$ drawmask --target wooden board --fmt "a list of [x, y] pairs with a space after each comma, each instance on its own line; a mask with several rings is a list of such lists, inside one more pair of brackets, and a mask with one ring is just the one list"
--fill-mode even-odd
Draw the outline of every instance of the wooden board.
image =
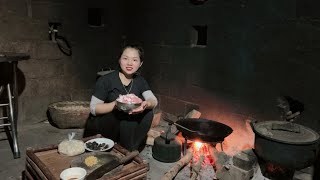
[[48, 151], [40, 152], [35, 153], [35, 154], [43, 163], [55, 177], [57, 179], [61, 178], [60, 177], [60, 173], [65, 169], [69, 168], [71, 164], [71, 160], [75, 157], [71, 157], [59, 154], [56, 148]]

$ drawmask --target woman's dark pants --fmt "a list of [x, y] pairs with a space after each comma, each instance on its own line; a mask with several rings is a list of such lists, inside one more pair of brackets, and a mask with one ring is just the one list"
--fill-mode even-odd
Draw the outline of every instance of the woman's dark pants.
[[111, 139], [130, 151], [134, 150], [138, 150], [140, 146], [144, 145], [147, 135], [147, 133], [150, 129], [153, 118], [153, 110], [145, 110], [143, 113], [134, 115], [129, 115], [118, 111], [114, 111], [101, 116], [92, 116], [88, 119], [84, 133], [84, 137], [92, 136], [98, 134], [100, 134], [105, 137]]

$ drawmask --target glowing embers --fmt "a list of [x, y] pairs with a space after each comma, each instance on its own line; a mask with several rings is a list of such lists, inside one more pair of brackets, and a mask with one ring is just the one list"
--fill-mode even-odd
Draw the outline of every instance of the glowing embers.
[[205, 143], [198, 141], [193, 141], [195, 142], [190, 143], [188, 149], [192, 149], [192, 154], [193, 156], [191, 161], [190, 162], [190, 179], [195, 179], [199, 175], [201, 180], [202, 179], [216, 179], [215, 172], [215, 162], [211, 155], [210, 151], [212, 150], [212, 145], [207, 143]]
[[272, 179], [291, 180], [293, 177], [295, 171], [296, 170], [283, 167], [282, 166], [267, 162], [260, 162], [261, 171], [264, 176], [271, 179]]
[[198, 162], [200, 158], [201, 155], [205, 156], [203, 161], [204, 165], [214, 165], [215, 163], [215, 162], [210, 152], [210, 147], [211, 145], [207, 143], [205, 143], [198, 141], [196, 141], [192, 143], [193, 153], [193, 160], [194, 162]]

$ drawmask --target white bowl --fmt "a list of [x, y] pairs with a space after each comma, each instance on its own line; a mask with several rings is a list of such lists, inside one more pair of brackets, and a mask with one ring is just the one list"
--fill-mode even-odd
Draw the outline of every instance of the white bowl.
[[69, 168], [62, 171], [60, 175], [60, 179], [65, 180], [84, 180], [87, 173], [85, 169], [80, 167], [71, 167], [73, 168]]

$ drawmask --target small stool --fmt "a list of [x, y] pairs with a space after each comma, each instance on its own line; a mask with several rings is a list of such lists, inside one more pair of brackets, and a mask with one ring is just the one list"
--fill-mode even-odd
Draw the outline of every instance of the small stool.
[[2, 95], [2, 91], [3, 93], [6, 88], [7, 93], [7, 97], [4, 97], [3, 100], [5, 100], [3, 103], [1, 98], [0, 107], [2, 110], [2, 116], [0, 116], [0, 123], [0, 127], [6, 127], [4, 128], [8, 131], [11, 131], [11, 133], [7, 133], [7, 134], [11, 134], [11, 137], [8, 137], [9, 141], [12, 140], [12, 143], [10, 142], [11, 147], [13, 148], [14, 158], [20, 158], [20, 153], [18, 145], [17, 134], [17, 127], [15, 119], [14, 121], [15, 115], [14, 117], [14, 112], [13, 97], [11, 91], [10, 83], [6, 84], [8, 85], [4, 85], [0, 86], [0, 95]]

